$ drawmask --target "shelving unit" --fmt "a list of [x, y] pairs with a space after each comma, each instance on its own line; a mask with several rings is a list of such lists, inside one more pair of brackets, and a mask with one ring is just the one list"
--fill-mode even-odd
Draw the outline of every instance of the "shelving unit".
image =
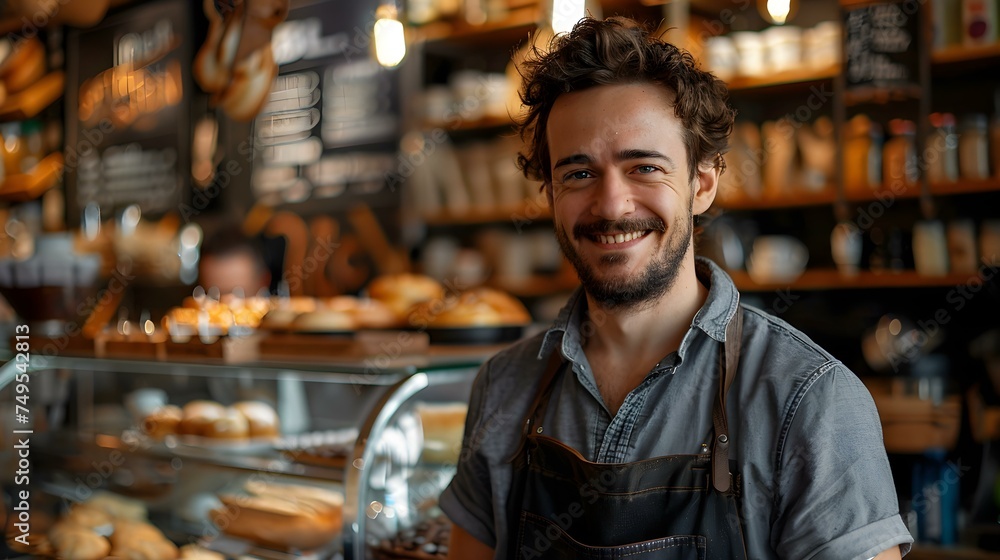
[[765, 195], [758, 199], [754, 199], [743, 196], [716, 202], [717, 207], [728, 210], [758, 210], [803, 207], [810, 206], [831, 205], [836, 202], [836, 191], [830, 187], [821, 191], [815, 192], [797, 192], [779, 195]]
[[513, 282], [496, 281], [489, 283], [492, 287], [506, 291], [518, 297], [531, 298], [572, 291], [578, 287], [580, 283], [577, 277], [560, 273], [553, 275], [536, 275], [521, 281]]
[[516, 206], [508, 207], [499, 207], [485, 210], [479, 209], [474, 209], [459, 213], [445, 211], [438, 213], [424, 215], [423, 220], [427, 225], [433, 226], [477, 225], [506, 223], [513, 224], [534, 220], [551, 220], [551, 210], [545, 205], [531, 201]]
[[488, 21], [480, 25], [472, 25], [460, 19], [454, 22], [436, 22], [413, 28], [412, 40], [424, 42], [432, 48], [471, 48], [500, 44], [514, 44], [524, 39], [537, 28], [542, 15], [538, 5], [513, 9], [505, 19], [498, 21]]
[[468, 120], [457, 118], [453, 121], [437, 122], [429, 121], [422, 126], [426, 129], [443, 128], [452, 132], [483, 131], [489, 131], [495, 129], [513, 128], [515, 122], [509, 118], [505, 118], [488, 116], [474, 120]]
[[881, 272], [861, 271], [855, 276], [846, 276], [834, 269], [813, 269], [804, 271], [801, 276], [789, 282], [757, 283], [744, 271], [728, 271], [739, 290], [756, 292], [777, 290], [810, 291], [854, 289], [910, 288], [947, 287], [965, 284], [979, 276], [967, 274], [950, 274], [943, 276], [925, 276], [911, 270], [894, 272], [890, 271]]
[[15, 202], [21, 202], [37, 198], [55, 186], [60, 180], [63, 167], [63, 155], [57, 152], [49, 155], [38, 162], [30, 172], [7, 175], [0, 184], [0, 199]]
[[839, 67], [832, 66], [825, 68], [802, 68], [794, 70], [789, 70], [759, 77], [737, 77], [727, 82], [730, 91], [749, 91], [754, 90], [772, 94], [777, 89], [790, 89], [806, 87], [826, 81], [831, 81], [839, 72]]
[[974, 47], [954, 46], [932, 52], [931, 59], [933, 65], [941, 67], [951, 64], [978, 61], [987, 61], [1000, 59], [1000, 42]]
[[65, 73], [59, 69], [49, 73], [42, 77], [36, 82], [24, 90], [8, 96], [0, 106], [0, 121], [12, 121], [29, 119], [34, 117], [61, 97], [65, 88]]

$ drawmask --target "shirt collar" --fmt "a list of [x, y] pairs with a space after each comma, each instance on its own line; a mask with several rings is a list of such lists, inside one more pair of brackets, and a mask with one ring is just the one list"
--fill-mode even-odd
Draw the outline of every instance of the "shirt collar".
[[[718, 342], [725, 342], [725, 333], [727, 325], [734, 315], [739, 304], [739, 294], [730, 277], [715, 262], [703, 257], [695, 257], [695, 270], [697, 278], [710, 289], [706, 301], [693, 318], [691, 328], [700, 330]], [[538, 358], [545, 359], [558, 342], [564, 358], [571, 360], [582, 346], [581, 332], [584, 328], [584, 321], [586, 317], [587, 302], [583, 288], [579, 287], [574, 292], [544, 336]], [[681, 355], [691, 336], [690, 331], [682, 343]]]

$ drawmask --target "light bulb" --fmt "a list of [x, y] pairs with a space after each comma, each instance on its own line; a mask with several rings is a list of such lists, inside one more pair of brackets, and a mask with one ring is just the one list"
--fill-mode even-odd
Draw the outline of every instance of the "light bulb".
[[404, 29], [403, 25], [397, 18], [396, 9], [390, 5], [385, 5], [378, 8], [376, 15], [377, 20], [374, 25], [374, 37], [376, 52], [376, 58], [381, 65], [387, 67], [393, 67], [399, 64], [405, 56], [406, 49]]
[[557, 34], [570, 32], [575, 25], [586, 15], [585, 6], [586, 0], [553, 0], [552, 9], [551, 21], [553, 33]]
[[762, 16], [768, 21], [777, 25], [784, 25], [795, 13], [798, 6], [798, 0], [758, 0], [758, 8]]

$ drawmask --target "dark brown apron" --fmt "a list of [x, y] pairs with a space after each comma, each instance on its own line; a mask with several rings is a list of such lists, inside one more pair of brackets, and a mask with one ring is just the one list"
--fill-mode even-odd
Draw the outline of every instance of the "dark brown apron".
[[729, 458], [729, 438], [725, 404], [727, 391], [735, 376], [739, 359], [743, 312], [740, 307], [726, 329], [726, 340], [720, 360], [720, 382], [713, 410], [714, 440], [711, 454], [666, 456], [619, 464], [590, 462], [575, 450], [544, 434], [542, 420], [556, 380], [563, 368], [559, 351], [554, 351], [524, 425], [521, 447], [513, 460], [513, 479], [508, 508], [508, 558], [558, 560], [745, 560], [747, 556], [743, 540], [739, 504], [739, 475], [733, 476]]

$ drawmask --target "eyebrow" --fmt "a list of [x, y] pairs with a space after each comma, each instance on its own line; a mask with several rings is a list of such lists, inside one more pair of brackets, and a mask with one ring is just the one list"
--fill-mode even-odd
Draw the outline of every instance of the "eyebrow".
[[[615, 161], [623, 161], [637, 159], [658, 159], [664, 161], [670, 168], [677, 168], [672, 159], [666, 155], [656, 151], [639, 149], [628, 149], [618, 152], [615, 156]], [[593, 160], [589, 155], [578, 153], [556, 161], [553, 169], [568, 165], [579, 164], [591, 164]]]

